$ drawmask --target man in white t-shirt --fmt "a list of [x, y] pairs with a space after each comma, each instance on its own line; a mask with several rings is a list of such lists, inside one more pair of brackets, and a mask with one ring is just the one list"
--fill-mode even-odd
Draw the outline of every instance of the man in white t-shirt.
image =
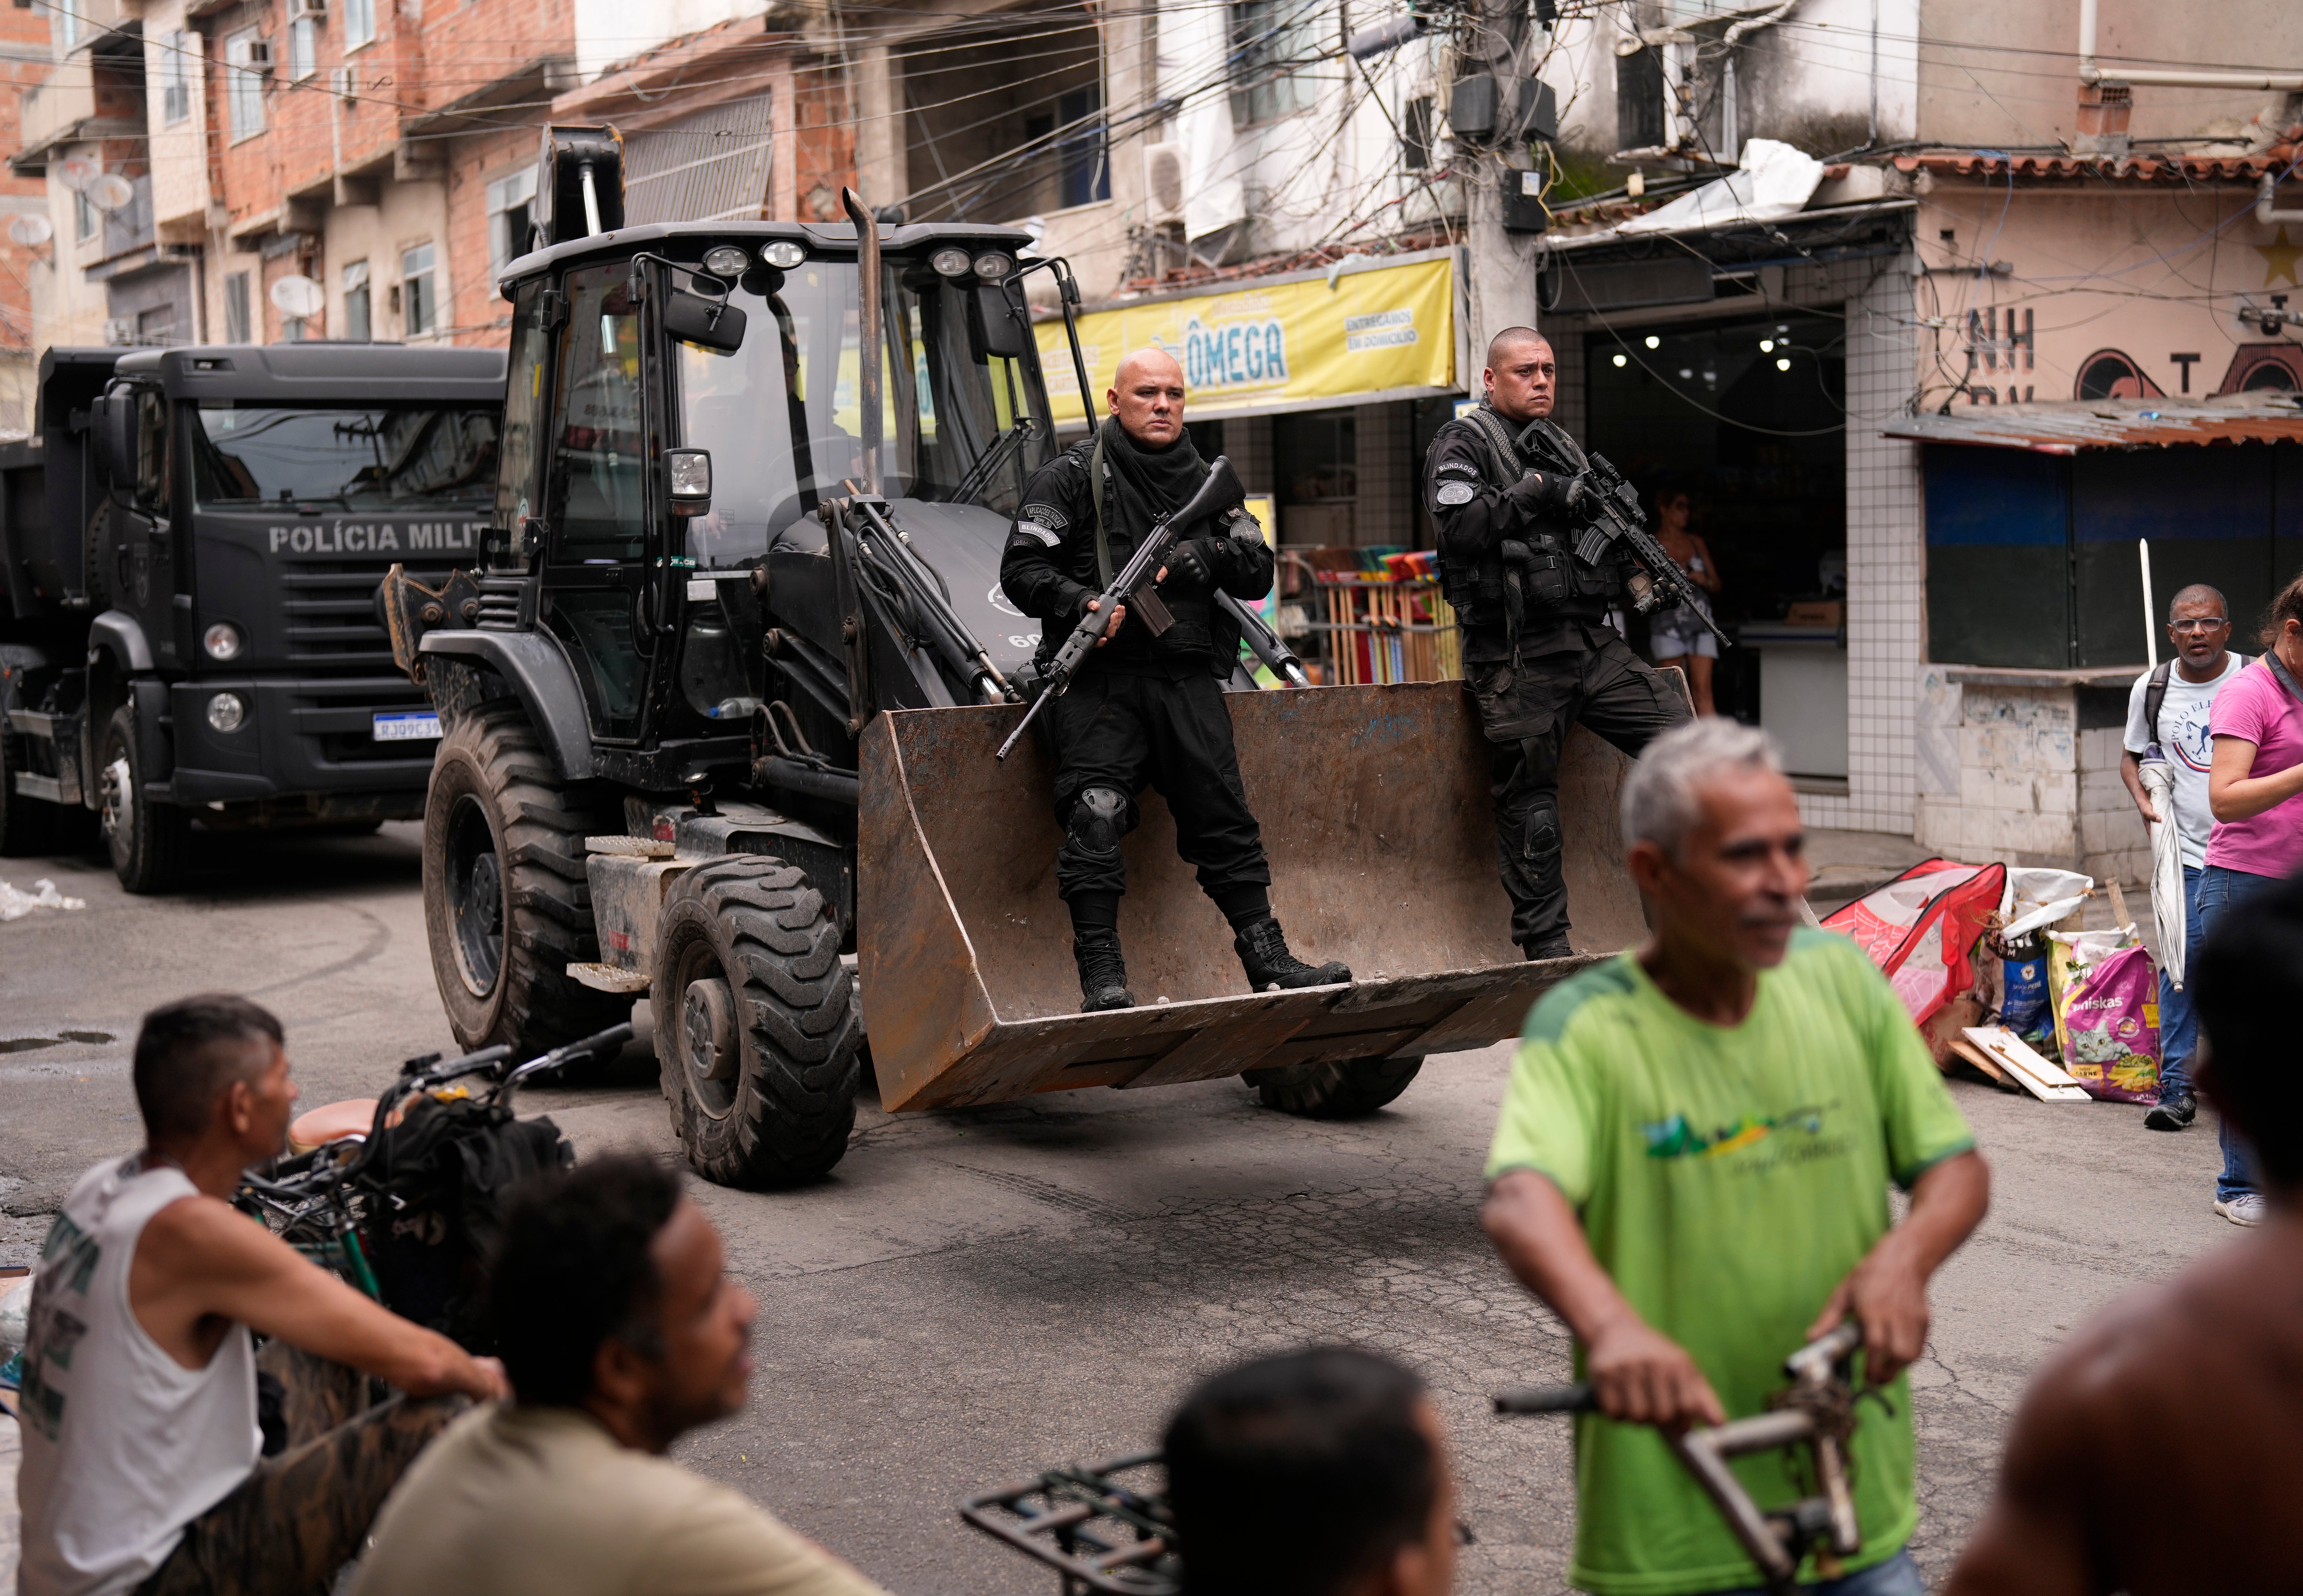
[[[2197, 947], [2200, 939], [2197, 895], [2214, 818], [2208, 803], [2207, 779], [2213, 747], [2207, 722], [2214, 699], [2247, 663], [2246, 657], [2231, 654], [2229, 608], [2223, 595], [2212, 587], [2197, 583], [2177, 592], [2170, 604], [2168, 635], [2176, 656], [2138, 678], [2131, 689], [2121, 768], [2123, 778], [2147, 824], [2161, 822], [2140, 780], [2140, 761], [2146, 755], [2164, 758], [2172, 773], [2172, 801], [2183, 874], [2187, 946]], [[2197, 1110], [2188, 1067], [2198, 1034], [2189, 994], [2162, 972], [2159, 1015], [2163, 1058], [2158, 1101], [2144, 1122], [2155, 1130], [2179, 1131], [2192, 1123]], [[2159, 698], [2155, 726], [2149, 707], [2155, 688]]]

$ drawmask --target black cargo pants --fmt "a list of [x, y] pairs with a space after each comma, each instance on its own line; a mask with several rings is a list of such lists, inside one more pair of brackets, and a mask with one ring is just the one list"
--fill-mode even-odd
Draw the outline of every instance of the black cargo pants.
[[1097, 786], [1113, 790], [1126, 798], [1120, 832], [1132, 832], [1139, 822], [1135, 797], [1149, 787], [1164, 796], [1175, 821], [1179, 857], [1196, 867], [1198, 883], [1213, 897], [1236, 886], [1270, 885], [1270, 874], [1257, 822], [1246, 802], [1223, 691], [1212, 675], [1195, 670], [1181, 680], [1086, 669], [1048, 714], [1057, 755], [1054, 815], [1067, 834], [1057, 859], [1058, 894], [1067, 900], [1081, 891], [1124, 892], [1126, 862], [1117, 848], [1102, 855], [1080, 848], [1072, 830], [1073, 807], [1083, 791]]
[[1557, 788], [1561, 751], [1570, 726], [1578, 721], [1630, 756], [1636, 756], [1656, 735], [1691, 717], [1684, 700], [1611, 629], [1587, 628], [1588, 643], [1573, 650], [1523, 657], [1520, 662], [1466, 662], [1467, 675], [1491, 749], [1492, 787], [1501, 880], [1513, 903], [1512, 939], [1526, 951], [1565, 937], [1569, 928]]

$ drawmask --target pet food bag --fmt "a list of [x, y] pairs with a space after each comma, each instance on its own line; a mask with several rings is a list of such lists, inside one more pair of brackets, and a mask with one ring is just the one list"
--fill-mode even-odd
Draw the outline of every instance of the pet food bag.
[[2061, 996], [2059, 1018], [2064, 1036], [2063, 1067], [2092, 1097], [2112, 1102], [2147, 1103], [2157, 1100], [2160, 1052], [2157, 971], [2148, 950], [2134, 946], [2074, 970]]

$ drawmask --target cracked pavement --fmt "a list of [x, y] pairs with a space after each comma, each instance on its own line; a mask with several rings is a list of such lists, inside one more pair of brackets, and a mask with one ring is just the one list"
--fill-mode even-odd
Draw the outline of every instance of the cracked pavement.
[[[1154, 1443], [1166, 1407], [1194, 1377], [1241, 1355], [1319, 1339], [1350, 1339], [1395, 1353], [1430, 1380], [1450, 1429], [1476, 1544], [1465, 1550], [1458, 1589], [1472, 1594], [1558, 1591], [1573, 1517], [1566, 1425], [1490, 1416], [1485, 1397], [1496, 1385], [1565, 1378], [1565, 1331], [1502, 1273], [1476, 1227], [1480, 1166], [1509, 1063], [1504, 1048], [1434, 1060], [1391, 1110], [1356, 1124], [1302, 1122], [1261, 1110], [1237, 1083], [1058, 1094], [988, 1109], [892, 1117], [863, 1104], [855, 1144], [832, 1180], [801, 1193], [696, 1191], [727, 1237], [731, 1268], [760, 1297], [753, 1398], [743, 1415], [682, 1443], [686, 1461], [735, 1485], [898, 1592], [992, 1596], [1052, 1591], [1054, 1577], [961, 1525], [957, 1502], [1061, 1462], [1098, 1460]], [[414, 827], [393, 824], [374, 839], [272, 842], [201, 837], [201, 872], [181, 897], [135, 901], [88, 861], [0, 861], [19, 886], [44, 874], [91, 907], [0, 926], [0, 1039], [50, 1043], [0, 1053], [0, 1264], [29, 1262], [61, 1192], [91, 1161], [137, 1142], [127, 1063], [138, 1014], [159, 1000], [208, 987], [257, 992], [285, 1020], [307, 1105], [374, 1091], [404, 1055], [449, 1046], [425, 951]], [[1992, 1216], [1938, 1278], [1930, 1354], [1914, 1371], [1921, 1516], [1915, 1554], [1939, 1583], [1987, 1493], [2002, 1438], [2029, 1374], [2106, 1297], [2163, 1278], [2235, 1234], [2208, 1209], [2217, 1158], [2211, 1129], [2151, 1136], [2133, 1108], [2044, 1104], [1962, 1082], [1953, 1087], [1995, 1171]], [[678, 1156], [643, 1038], [606, 1082], [528, 1094], [526, 1108], [553, 1115], [586, 1153], [614, 1145]], [[109, 1034], [108, 1043], [55, 1040], [66, 1030]]]

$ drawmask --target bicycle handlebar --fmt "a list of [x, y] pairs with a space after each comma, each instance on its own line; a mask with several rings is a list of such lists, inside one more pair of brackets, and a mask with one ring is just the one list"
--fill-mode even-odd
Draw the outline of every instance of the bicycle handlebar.
[[1587, 1381], [1562, 1385], [1507, 1388], [1493, 1394], [1494, 1411], [1499, 1414], [1533, 1414], [1597, 1411], [1596, 1393]]

